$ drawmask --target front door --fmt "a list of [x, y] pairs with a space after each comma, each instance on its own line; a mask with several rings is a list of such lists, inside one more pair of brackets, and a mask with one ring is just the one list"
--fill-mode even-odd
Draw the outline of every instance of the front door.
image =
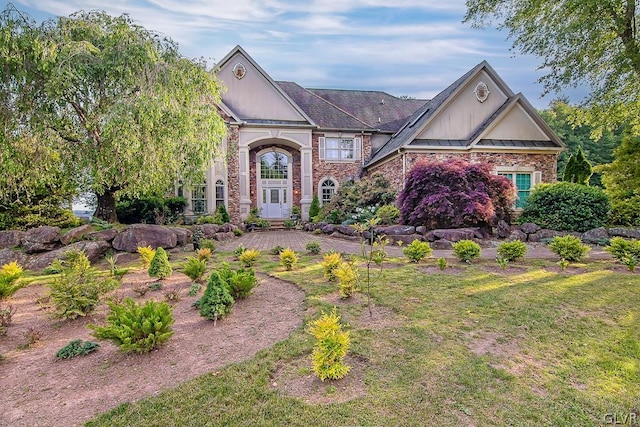
[[284, 218], [288, 210], [287, 203], [287, 191], [286, 187], [270, 187], [272, 186], [262, 188], [263, 193], [262, 216], [264, 218]]

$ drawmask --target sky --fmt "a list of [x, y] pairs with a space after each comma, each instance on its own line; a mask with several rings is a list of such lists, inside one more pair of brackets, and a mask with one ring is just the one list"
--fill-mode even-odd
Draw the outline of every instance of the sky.
[[[183, 56], [195, 58], [204, 57], [212, 67], [238, 44], [275, 80], [293, 81], [306, 88], [381, 90], [393, 95], [430, 99], [478, 63], [486, 59], [515, 93], [521, 92], [536, 108], [543, 109], [560, 94], [550, 94], [541, 99], [542, 86], [536, 81], [544, 74], [537, 69], [540, 59], [524, 56], [511, 50], [507, 34], [494, 29], [473, 29], [470, 24], [462, 22], [466, 9], [465, 0], [150, 0], [12, 0], [15, 7], [28, 13], [39, 22], [57, 16], [67, 16], [78, 10], [104, 10], [112, 15], [129, 14], [132, 19], [147, 29], [169, 37], [178, 43]], [[577, 103], [587, 92], [578, 90], [567, 96]], [[3, 9], [9, 3], [3, 0]]]

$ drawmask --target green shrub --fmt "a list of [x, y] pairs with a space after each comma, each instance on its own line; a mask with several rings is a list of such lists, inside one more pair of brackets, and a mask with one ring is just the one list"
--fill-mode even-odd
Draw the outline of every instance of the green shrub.
[[334, 308], [330, 314], [324, 313], [321, 317], [309, 324], [309, 332], [316, 340], [312, 354], [312, 362], [315, 375], [323, 381], [327, 379], [333, 380], [343, 378], [349, 372], [350, 367], [344, 363], [344, 359], [348, 352], [350, 341], [349, 332], [343, 331], [340, 319]]
[[198, 260], [201, 260], [207, 262], [211, 259], [212, 255], [212, 253], [211, 249], [207, 248], [202, 248], [197, 250], [195, 255]]
[[238, 228], [234, 228], [232, 231], [235, 237], [241, 237], [244, 233], [243, 231]]
[[11, 325], [13, 317], [17, 309], [10, 305], [0, 304], [0, 337], [6, 333], [6, 329]]
[[445, 270], [447, 266], [447, 262], [446, 258], [442, 257], [437, 259], [437, 264], [440, 270]]
[[245, 250], [246, 252], [247, 248], [243, 245], [245, 244], [239, 244], [234, 251], [234, 255], [237, 257], [240, 257]]
[[216, 243], [214, 240], [205, 238], [199, 240], [199, 245], [201, 249], [210, 249], [212, 252], [216, 250]]
[[194, 257], [190, 257], [184, 265], [184, 274], [186, 275], [193, 281], [199, 282], [202, 278], [206, 271], [206, 260]]
[[84, 341], [84, 343], [81, 339], [77, 339], [70, 342], [56, 353], [56, 357], [60, 359], [67, 359], [72, 358], [78, 356], [83, 356], [88, 354], [98, 349], [100, 346], [99, 344], [89, 341]]
[[533, 222], [543, 228], [558, 230], [583, 232], [588, 230], [606, 225], [611, 206], [608, 197], [601, 188], [565, 182], [554, 184], [543, 184], [536, 186], [529, 196], [519, 219], [520, 223]]
[[190, 287], [189, 288], [187, 295], [191, 297], [196, 296], [201, 289], [202, 287], [203, 286], [199, 283], [192, 283]]
[[612, 207], [610, 217], [611, 224], [635, 227], [640, 227], [640, 195], [634, 196], [622, 200], [614, 199], [612, 201]]
[[278, 255], [285, 249], [281, 246], [278, 245], [274, 247], [269, 252], [273, 255]]
[[64, 266], [59, 276], [55, 277], [50, 285], [50, 294], [56, 316], [65, 319], [73, 319], [79, 316], [85, 316], [93, 311], [104, 295], [118, 286], [119, 282], [112, 277], [102, 277], [98, 271], [92, 267], [84, 252], [70, 251], [65, 254]]
[[15, 261], [3, 265], [0, 269], [0, 300], [9, 298], [24, 285], [17, 282], [23, 276], [23, 268]]
[[223, 317], [230, 312], [234, 302], [234, 298], [230, 293], [225, 282], [221, 277], [218, 271], [213, 271], [208, 281], [207, 286], [203, 295], [196, 303], [200, 310], [200, 314], [201, 316], [214, 321], [214, 326], [218, 319]]
[[174, 320], [170, 306], [165, 302], [147, 301], [144, 305], [135, 303], [131, 298], [126, 298], [121, 304], [109, 303], [110, 311], [106, 319], [106, 326], [88, 325], [94, 331], [92, 335], [100, 340], [110, 340], [118, 346], [123, 352], [147, 353], [165, 342], [173, 335], [172, 327]]
[[148, 269], [155, 255], [156, 251], [150, 246], [145, 246], [147, 247], [139, 247], [138, 246], [137, 251], [140, 256], [140, 261], [141, 259], [144, 269]]
[[43, 270], [43, 274], [47, 275], [51, 275], [60, 273], [63, 269], [64, 268], [61, 260], [59, 259], [55, 259], [52, 263]]
[[149, 276], [152, 277], [157, 278], [161, 280], [171, 276], [172, 272], [172, 268], [169, 263], [167, 253], [162, 247], [158, 247], [149, 267], [148, 272]]
[[203, 215], [198, 218], [197, 223], [198, 225], [207, 224], [215, 224], [220, 225], [224, 223], [217, 217], [213, 215]]
[[634, 271], [635, 267], [640, 261], [640, 241], [634, 239], [632, 240], [627, 240], [620, 237], [615, 237], [610, 240], [610, 245], [605, 248], [615, 259], [626, 265], [630, 271]]
[[298, 261], [298, 257], [296, 253], [290, 248], [285, 248], [280, 254], [279, 258], [282, 265], [288, 270], [292, 270], [295, 265]]
[[589, 252], [590, 248], [589, 246], [582, 244], [580, 238], [571, 235], [561, 236], [554, 237], [549, 245], [549, 249], [554, 253], [560, 256], [561, 259], [568, 261], [575, 262], [579, 261]]
[[497, 249], [497, 254], [499, 259], [503, 259], [507, 262], [514, 262], [524, 257], [527, 252], [527, 248], [526, 244], [518, 240], [516, 240], [509, 242], [504, 242], [499, 245]]
[[119, 222], [125, 224], [145, 223], [154, 224], [169, 224], [174, 223], [182, 217], [187, 203], [185, 197], [163, 197], [149, 196], [151, 197], [131, 198], [121, 197], [116, 206], [116, 212]]
[[400, 213], [399, 209], [395, 205], [387, 204], [389, 205], [384, 205], [379, 208], [376, 212], [376, 217], [378, 218], [379, 224], [384, 225], [388, 225], [397, 224]]
[[240, 299], [245, 298], [250, 295], [251, 292], [258, 283], [255, 273], [252, 269], [240, 269], [236, 271], [232, 270], [228, 263], [222, 263], [221, 267], [216, 270], [224, 283], [227, 287], [231, 294], [236, 299]]
[[341, 262], [333, 271], [333, 273], [339, 282], [339, 287], [340, 297], [344, 299], [351, 297], [358, 289], [358, 271], [356, 267], [351, 264], [346, 262]]
[[224, 204], [220, 204], [217, 208], [215, 213], [215, 217], [223, 224], [231, 222], [230, 221], [230, 216]]
[[343, 261], [342, 257], [340, 253], [327, 253], [324, 257], [322, 264], [321, 264], [324, 269], [325, 273], [325, 277], [330, 281], [336, 280], [335, 270]]
[[316, 241], [311, 241], [306, 244], [305, 249], [310, 253], [315, 255], [320, 253], [321, 249], [320, 244]]
[[416, 239], [403, 249], [404, 255], [408, 257], [412, 262], [418, 262], [433, 252], [428, 242], [424, 242]]
[[314, 195], [312, 202], [309, 208], [309, 218], [312, 220], [319, 215], [320, 211], [320, 207], [319, 200], [317, 195]]
[[243, 266], [248, 267], [252, 267], [256, 262], [260, 256], [260, 251], [253, 249], [247, 249], [238, 256], [238, 260], [242, 263]]
[[459, 260], [465, 262], [469, 263], [473, 260], [479, 258], [481, 253], [481, 249], [479, 245], [475, 242], [471, 240], [461, 240], [452, 244], [454, 253]]

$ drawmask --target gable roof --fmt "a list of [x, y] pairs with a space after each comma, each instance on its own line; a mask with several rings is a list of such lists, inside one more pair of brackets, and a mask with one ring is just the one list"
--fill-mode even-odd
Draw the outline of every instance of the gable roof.
[[315, 123], [320, 129], [331, 130], [341, 130], [362, 131], [371, 132], [377, 130], [361, 120], [336, 106], [310, 91], [292, 82], [278, 81], [277, 83], [289, 96]]
[[[510, 147], [553, 148], [562, 149], [564, 145], [531, 105], [521, 94], [514, 95], [511, 90], [490, 65], [486, 61], [482, 61], [458, 79], [415, 112], [399, 131], [394, 134], [372, 157], [364, 167], [370, 166], [384, 159], [403, 147], [422, 147], [460, 149], [468, 149], [476, 145], [484, 147], [491, 146], [492, 140], [482, 138], [490, 127], [504, 116], [515, 104], [520, 104], [545, 134], [549, 137], [551, 141], [516, 141], [511, 145], [505, 141], [500, 142], [496, 141], [496, 147]], [[500, 89], [507, 97], [506, 101], [492, 114], [478, 126], [470, 137], [462, 140], [440, 139], [415, 139], [429, 124], [456, 96], [459, 91], [482, 71], [486, 72]]]
[[[296, 112], [310, 125], [316, 125], [313, 121], [300, 106], [295, 103], [288, 95], [255, 61], [242, 47], [238, 45], [233, 49], [222, 59], [217, 63], [214, 69], [217, 75], [220, 71], [236, 54], [240, 54], [266, 81], [269, 87], [270, 87]], [[227, 104], [226, 106], [228, 110], [233, 112], [235, 116], [240, 118], [246, 122], [253, 122], [258, 123], [264, 120], [254, 117], [244, 117], [236, 111], [235, 111]], [[300, 124], [304, 124], [304, 122], [295, 122]], [[273, 122], [273, 120], [268, 120], [269, 122]], [[223, 102], [224, 100], [224, 93], [223, 95]]]

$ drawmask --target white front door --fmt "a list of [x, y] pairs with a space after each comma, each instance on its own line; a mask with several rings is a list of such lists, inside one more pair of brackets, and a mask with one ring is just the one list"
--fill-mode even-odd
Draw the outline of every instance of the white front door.
[[263, 192], [262, 215], [263, 218], [284, 218], [288, 215], [287, 194], [287, 187], [278, 187], [270, 186], [268, 187], [263, 187], [262, 192]]

